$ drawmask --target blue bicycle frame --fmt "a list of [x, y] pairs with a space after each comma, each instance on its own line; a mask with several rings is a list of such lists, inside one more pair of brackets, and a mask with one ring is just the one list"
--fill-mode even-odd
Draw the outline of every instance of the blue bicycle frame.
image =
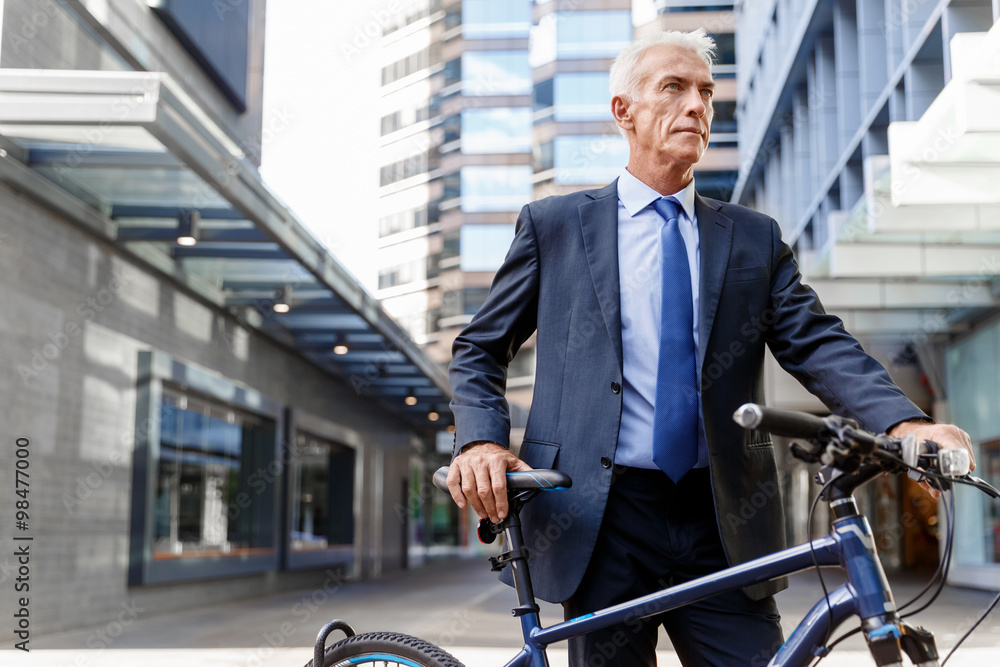
[[[512, 566], [519, 605], [513, 612], [520, 617], [525, 646], [505, 667], [549, 667], [545, 651], [547, 646], [585, 633], [664, 612], [719, 594], [819, 566], [840, 566], [846, 571], [847, 583], [831, 591], [827, 597], [816, 604], [769, 663], [772, 667], [796, 667], [808, 665], [816, 658], [815, 649], [823, 645], [832, 631], [851, 615], [859, 616], [877, 664], [901, 664], [903, 648], [909, 653], [916, 643], [926, 643], [929, 633], [911, 627], [900, 620], [882, 567], [875, 550], [871, 529], [866, 518], [858, 513], [853, 497], [845, 497], [833, 502], [836, 518], [829, 536], [773, 554], [624, 603], [547, 627], [541, 626], [528, 574], [519, 520], [516, 514], [509, 516], [504, 527], [510, 550], [500, 558]], [[932, 649], [923, 664], [936, 665], [937, 655]]]

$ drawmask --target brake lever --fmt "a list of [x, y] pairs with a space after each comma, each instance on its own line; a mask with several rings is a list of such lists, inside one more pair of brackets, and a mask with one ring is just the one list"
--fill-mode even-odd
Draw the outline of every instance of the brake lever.
[[959, 478], [958, 478], [994, 499], [1000, 498], [1000, 490], [994, 487], [984, 480], [980, 478], [968, 474]]

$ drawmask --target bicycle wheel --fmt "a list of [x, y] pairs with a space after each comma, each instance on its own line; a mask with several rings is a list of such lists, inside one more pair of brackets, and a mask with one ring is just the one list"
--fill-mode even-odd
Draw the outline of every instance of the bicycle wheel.
[[[325, 649], [323, 667], [351, 667], [357, 665], [377, 665], [381, 667], [391, 665], [406, 667], [465, 667], [455, 657], [440, 648], [426, 641], [398, 633], [374, 632], [356, 635], [337, 642]], [[314, 667], [311, 660], [305, 667]]]

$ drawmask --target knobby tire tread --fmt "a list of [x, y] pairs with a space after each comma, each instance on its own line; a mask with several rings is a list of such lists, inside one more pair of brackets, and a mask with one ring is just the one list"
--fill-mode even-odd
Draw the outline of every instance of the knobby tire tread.
[[[394, 632], [369, 632], [346, 638], [327, 647], [324, 656], [323, 667], [329, 667], [349, 658], [373, 652], [396, 653], [399, 657], [415, 661], [424, 667], [466, 667], [449, 653], [434, 644], [418, 638]], [[314, 667], [311, 660], [305, 667]]]

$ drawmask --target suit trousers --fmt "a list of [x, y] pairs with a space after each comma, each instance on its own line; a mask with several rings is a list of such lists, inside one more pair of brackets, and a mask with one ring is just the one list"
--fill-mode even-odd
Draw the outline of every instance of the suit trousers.
[[[566, 620], [722, 570], [728, 566], [716, 521], [710, 478], [706, 468], [690, 470], [676, 485], [663, 471], [617, 467], [597, 542], [580, 587], [564, 605]], [[779, 616], [773, 596], [754, 601], [738, 589], [646, 619], [626, 619], [625, 623], [569, 640], [569, 664], [575, 667], [654, 666], [658, 627], [663, 624], [684, 667], [716, 666], [764, 667], [783, 642]]]

